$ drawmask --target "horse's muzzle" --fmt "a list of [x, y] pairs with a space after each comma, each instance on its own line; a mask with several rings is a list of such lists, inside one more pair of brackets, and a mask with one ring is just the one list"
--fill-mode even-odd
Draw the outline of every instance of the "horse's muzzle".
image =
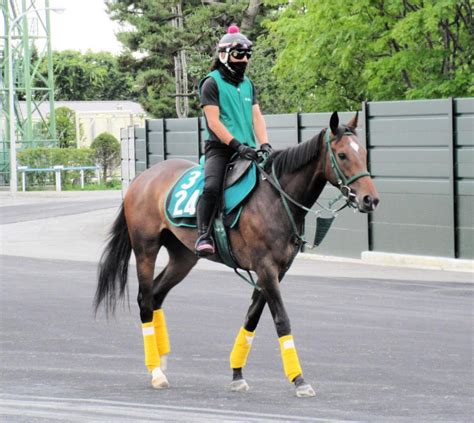
[[365, 194], [367, 195], [363, 196], [362, 201], [359, 201], [358, 204], [359, 211], [366, 213], [370, 213], [374, 211], [377, 207], [380, 201], [378, 197], [373, 196], [369, 194]]
[[374, 195], [367, 194], [360, 198], [355, 191], [347, 186], [342, 186], [341, 191], [348, 204], [355, 209], [358, 209], [360, 212], [367, 213], [373, 212], [377, 207], [379, 203], [379, 198]]

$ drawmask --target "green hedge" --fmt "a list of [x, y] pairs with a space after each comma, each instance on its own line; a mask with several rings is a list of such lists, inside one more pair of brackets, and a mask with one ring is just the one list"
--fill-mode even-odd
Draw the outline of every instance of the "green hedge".
[[[87, 148], [82, 148], [78, 149], [72, 148], [48, 148], [40, 147], [38, 148], [24, 149], [17, 153], [18, 166], [26, 166], [31, 169], [40, 168], [50, 168], [54, 166], [61, 165], [66, 167], [79, 166], [95, 166], [94, 150]], [[55, 176], [53, 172], [27, 172], [27, 188], [33, 185], [53, 185], [55, 182]], [[75, 184], [80, 183], [80, 171], [62, 171], [62, 184]], [[85, 173], [85, 182], [88, 184], [95, 175], [95, 171], [88, 169]]]

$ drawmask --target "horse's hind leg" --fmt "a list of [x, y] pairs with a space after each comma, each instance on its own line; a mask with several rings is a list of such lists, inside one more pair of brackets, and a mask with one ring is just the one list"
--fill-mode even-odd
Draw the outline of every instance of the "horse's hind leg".
[[246, 364], [248, 355], [249, 355], [257, 326], [265, 306], [266, 301], [262, 294], [258, 290], [254, 290], [252, 297], [252, 302], [248, 310], [245, 320], [244, 325], [240, 330], [236, 338], [230, 357], [230, 365], [233, 371], [233, 379], [230, 387], [232, 391], [239, 392], [248, 392], [249, 386], [243, 377], [242, 370]]
[[156, 258], [160, 247], [159, 237], [141, 237], [136, 233], [132, 241], [137, 263], [137, 273], [139, 284], [139, 290], [137, 300], [140, 310], [140, 316], [142, 324], [142, 330], [144, 346], [145, 362], [146, 367], [152, 374], [152, 387], [159, 388], [169, 387], [169, 384], [161, 369], [161, 362], [155, 334], [155, 326], [153, 320], [154, 309], [153, 302], [154, 271]]
[[166, 370], [168, 353], [170, 353], [170, 346], [168, 333], [164, 311], [162, 307], [163, 302], [170, 290], [184, 279], [197, 262], [195, 254], [188, 250], [174, 235], [169, 232], [162, 233], [162, 243], [167, 249], [169, 256], [169, 262], [160, 274], [155, 278], [153, 288], [153, 300], [154, 306], [153, 321], [157, 346], [160, 357], [162, 371]]

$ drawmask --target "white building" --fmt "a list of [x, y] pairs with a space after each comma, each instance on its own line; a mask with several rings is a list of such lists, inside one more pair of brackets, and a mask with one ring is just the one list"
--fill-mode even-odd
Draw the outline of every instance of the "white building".
[[[96, 136], [104, 132], [108, 132], [112, 134], [120, 141], [120, 129], [132, 125], [144, 126], [144, 122], [146, 113], [140, 104], [132, 101], [55, 101], [55, 108], [64, 107], [72, 109], [76, 114], [77, 147], [89, 147]], [[40, 105], [40, 111], [43, 116], [49, 115], [49, 103], [45, 102]], [[20, 106], [25, 117], [26, 111], [26, 102], [20, 102]], [[40, 116], [37, 110], [33, 115], [33, 121], [40, 121]], [[82, 138], [80, 128], [82, 125]]]

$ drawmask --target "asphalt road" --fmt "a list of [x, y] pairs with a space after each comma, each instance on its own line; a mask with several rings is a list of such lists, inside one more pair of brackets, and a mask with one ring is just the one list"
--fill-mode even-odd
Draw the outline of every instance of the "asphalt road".
[[[371, 422], [469, 422], [473, 420], [473, 313], [474, 285], [459, 273], [398, 269], [389, 276], [389, 270], [360, 264], [326, 263], [322, 274], [315, 271], [321, 263], [309, 262], [299, 274], [291, 273], [285, 278], [282, 289], [305, 376], [316, 390], [316, 398], [298, 399], [283, 374], [276, 334], [268, 310], [264, 313], [244, 375], [252, 388], [245, 394], [231, 393], [228, 388], [231, 377], [228, 355], [249, 304], [250, 288], [230, 272], [200, 267], [170, 294], [165, 305], [172, 347], [167, 375], [172, 385], [168, 390], [154, 391], [143, 363], [143, 350], [136, 298], [137, 284], [134, 265], [130, 272], [130, 307], [119, 307], [115, 317], [107, 321], [103, 313], [94, 318], [91, 305], [95, 287], [96, 263], [92, 260], [71, 260], [67, 252], [69, 244], [77, 257], [95, 257], [98, 240], [107, 230], [95, 235], [116, 211], [97, 208], [109, 201], [71, 205], [69, 197], [59, 208], [51, 208], [54, 217], [42, 218], [45, 200], [10, 204], [5, 210], [0, 227], [3, 243], [0, 258], [0, 422], [143, 422], [147, 421], [182, 422], [358, 421]], [[53, 252], [38, 251], [42, 243]], [[92, 255], [78, 253], [82, 250], [94, 251]], [[15, 233], [22, 241], [15, 244]]]
[[0, 224], [7, 224], [34, 220], [38, 220], [60, 216], [74, 215], [107, 208], [116, 207], [118, 202], [117, 198], [108, 198], [104, 199], [98, 199], [95, 201], [53, 201], [43, 201], [39, 207], [30, 207], [23, 205], [16, 205], [0, 207]]
[[290, 277], [285, 280], [283, 290], [305, 376], [317, 390], [317, 398], [297, 399], [282, 372], [276, 336], [268, 312], [263, 316], [245, 374], [252, 389], [244, 395], [229, 392], [228, 354], [249, 303], [250, 288], [225, 272], [193, 272], [186, 281], [172, 292], [165, 306], [173, 349], [168, 375], [173, 388], [165, 391], [153, 391], [143, 364], [141, 335], [136, 305], [136, 278], [130, 277], [131, 312], [119, 308], [116, 318], [107, 322], [102, 315], [94, 319], [91, 308], [96, 269], [93, 263], [9, 257], [3, 256], [1, 284], [1, 412], [7, 421], [50, 421], [56, 419], [68, 421], [122, 421], [156, 419], [166, 421], [302, 421], [306, 419], [401, 422], [470, 421], [472, 417], [472, 285], [466, 284], [361, 280], [354, 278], [332, 278]]

